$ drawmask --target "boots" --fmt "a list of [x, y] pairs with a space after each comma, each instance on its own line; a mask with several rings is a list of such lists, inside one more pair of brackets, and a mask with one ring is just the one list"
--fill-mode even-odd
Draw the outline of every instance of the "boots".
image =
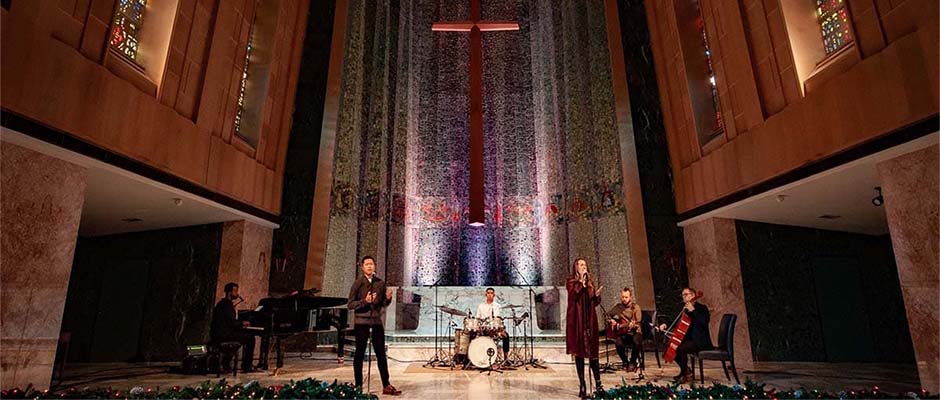
[[[605, 390], [600, 380], [596, 380], [595, 383], [595, 395], [605, 391]], [[601, 396], [596, 396], [599, 397]]]
[[580, 384], [579, 391], [579, 398], [583, 399], [587, 398], [584, 371], [584, 359], [579, 357], [575, 357], [575, 361], [576, 369], [578, 376]]

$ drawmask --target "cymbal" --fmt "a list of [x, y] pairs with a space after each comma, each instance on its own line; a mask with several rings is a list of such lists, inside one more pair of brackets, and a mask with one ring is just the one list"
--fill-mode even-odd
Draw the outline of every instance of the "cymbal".
[[439, 309], [443, 312], [456, 316], [460, 316], [465, 317], [469, 315], [465, 312], [446, 306], [440, 305], [435, 307], [439, 308]]
[[518, 308], [522, 308], [525, 306], [521, 305], [517, 305], [511, 304], [509, 305], [503, 306], [504, 308], [513, 309]]
[[527, 319], [529, 317], [529, 313], [527, 312], [522, 315], [517, 317], [509, 317], [505, 319], [516, 321], [519, 321]]

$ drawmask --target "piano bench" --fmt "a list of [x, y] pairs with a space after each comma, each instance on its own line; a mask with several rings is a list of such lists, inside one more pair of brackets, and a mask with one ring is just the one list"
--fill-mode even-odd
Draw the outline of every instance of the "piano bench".
[[210, 358], [216, 361], [216, 368], [217, 378], [221, 376], [223, 369], [222, 360], [230, 355], [232, 364], [231, 369], [234, 377], [237, 377], [237, 372], [239, 365], [239, 351], [241, 347], [241, 343], [236, 341], [229, 341], [215, 344], [211, 344], [207, 347], [207, 351]]

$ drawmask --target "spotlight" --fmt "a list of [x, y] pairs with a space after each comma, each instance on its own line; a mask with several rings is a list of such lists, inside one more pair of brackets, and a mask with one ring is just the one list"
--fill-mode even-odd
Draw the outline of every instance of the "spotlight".
[[875, 206], [881, 207], [884, 203], [884, 200], [881, 187], [875, 187], [874, 189], [876, 190], [878, 194], [873, 199], [872, 197], [871, 203]]

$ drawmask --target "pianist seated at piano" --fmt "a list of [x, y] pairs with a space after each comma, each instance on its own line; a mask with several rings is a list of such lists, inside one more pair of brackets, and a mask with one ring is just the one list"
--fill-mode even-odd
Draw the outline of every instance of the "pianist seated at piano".
[[[214, 306], [210, 330], [210, 339], [213, 344], [217, 345], [224, 342], [241, 342], [242, 356], [242, 371], [247, 372], [253, 372], [252, 363], [255, 341], [254, 334], [244, 329], [249, 325], [249, 321], [240, 321], [235, 310], [236, 300], [243, 301], [239, 295], [237, 283], [231, 282], [224, 285], [224, 297]], [[225, 354], [222, 361], [224, 369], [228, 369], [231, 362], [231, 354]]]

